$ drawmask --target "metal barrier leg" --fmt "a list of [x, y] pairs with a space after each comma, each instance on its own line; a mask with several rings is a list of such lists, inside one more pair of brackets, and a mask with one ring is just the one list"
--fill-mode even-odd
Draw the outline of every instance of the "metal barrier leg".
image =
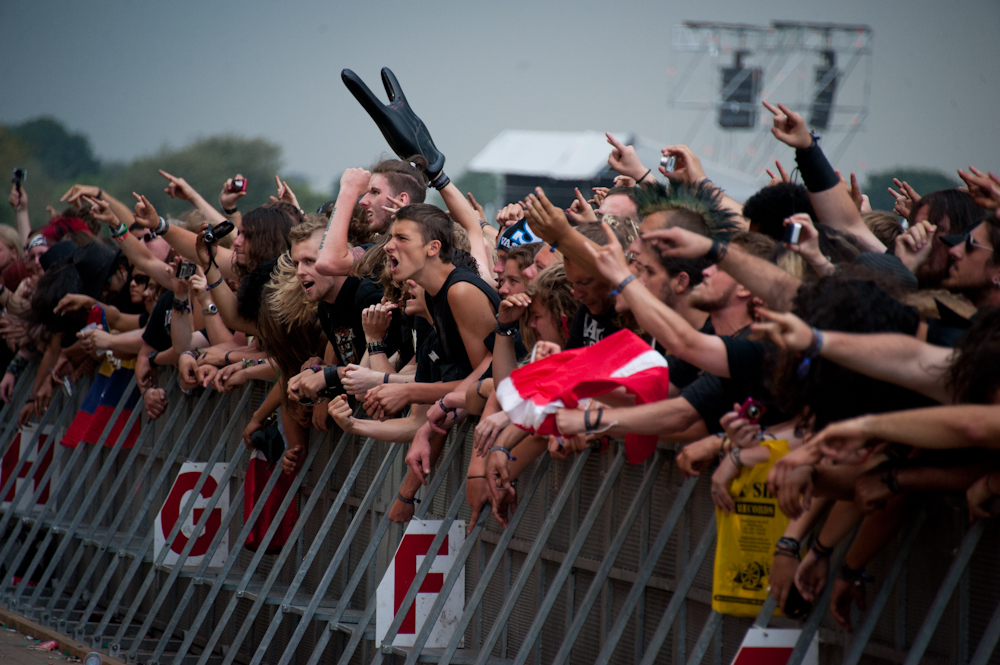
[[0, 422], [6, 420], [3, 431], [0, 435], [0, 448], [4, 455], [13, 443], [17, 429], [17, 423], [18, 415], [26, 402], [35, 377], [35, 370], [38, 366], [34, 365], [27, 371], [23, 372], [17, 381], [9, 403], [0, 410]]
[[[27, 606], [28, 610], [34, 618], [33, 608], [43, 589], [62, 560], [67, 548], [74, 542], [83, 519], [97, 495], [103, 482], [114, 463], [138, 416], [139, 410], [134, 409], [120, 433], [82, 500], [76, 505], [76, 495], [82, 491], [94, 465], [100, 457], [111, 432], [134, 389], [135, 379], [132, 377], [118, 404], [96, 443], [92, 444], [77, 443], [84, 446], [94, 445], [83, 469], [79, 470], [77, 477], [53, 522], [53, 526], [48, 532], [38, 553], [28, 568], [29, 577], [41, 562], [53, 537], [62, 532], [62, 537]], [[60, 525], [74, 506], [77, 510], [68, 528], [63, 530]], [[27, 586], [26, 578], [15, 594], [15, 603], [20, 604], [20, 598]]]
[[[205, 467], [191, 491], [189, 497], [182, 507], [177, 519], [166, 539], [164, 547], [147, 573], [115, 636], [111, 643], [112, 650], [118, 651], [127, 631], [136, 615], [147, 592], [154, 582], [159, 571], [184, 523], [193, 510], [202, 489], [210, 476], [213, 467], [220, 457], [224, 458], [227, 442], [223, 437], [210, 455]], [[231, 393], [225, 393], [219, 400], [209, 422], [216, 422], [221, 418], [227, 407]], [[251, 390], [247, 387], [244, 391], [237, 412], [242, 411], [249, 399]], [[198, 446], [204, 445], [210, 435], [210, 430], [207, 426], [198, 438]], [[231, 420], [227, 428], [235, 427], [235, 420]], [[156, 529], [151, 529], [150, 533], [151, 537]]]
[[981, 519], [976, 521], [966, 534], [959, 550], [940, 587], [903, 665], [919, 665], [950, 599], [972, 556], [985, 528], [986, 520]]
[[[206, 662], [224, 631], [231, 627], [230, 621], [240, 599], [244, 597], [248, 585], [280, 524], [280, 520], [274, 520], [265, 535], [217, 623], [202, 652], [199, 662]], [[307, 521], [329, 483], [339, 461], [348, 444], [353, 436], [344, 432], [316, 484], [316, 490], [312, 492], [304, 507], [300, 511], [296, 524], [278, 556], [278, 561], [284, 562], [292, 550]], [[225, 568], [217, 578], [199, 612], [195, 624], [200, 626], [211, 610], [215, 599], [221, 590], [229, 569]], [[254, 606], [258, 612], [266, 599], [267, 593], [280, 573], [281, 565], [273, 565], [261, 591], [255, 599]], [[307, 469], [303, 468], [297, 476], [294, 484], [287, 494], [279, 510], [283, 512], [294, 498]], [[183, 642], [176, 658], [178, 662], [185, 657], [195, 637], [191, 633]], [[230, 649], [238, 648], [234, 640], [229, 644]]]
[[[476, 665], [484, 665], [506, 625], [510, 615], [531, 574], [533, 565], [541, 554], [549, 535], [554, 528], [566, 503], [576, 484], [575, 480], [561, 488], [553, 505], [549, 508], [547, 516], [540, 529], [512, 587], [504, 602], [479, 654]], [[618, 450], [611, 467], [605, 475], [598, 491], [584, 520], [580, 525], [574, 545], [578, 543], [580, 549], [596, 521], [617, 480], [625, 461], [624, 445], [621, 445]]]
[[998, 604], [985, 630], [969, 665], [987, 665], [996, 647], [998, 640], [1000, 640], [1000, 604]]
[[[327, 513], [307, 557], [308, 561], [302, 562], [296, 575], [297, 585], [294, 581], [289, 587], [290, 595], [286, 593], [275, 615], [278, 623], [284, 612], [281, 607], [289, 606], [295, 593], [322, 544], [323, 534], [328, 533], [331, 527], [353, 486], [374, 444], [374, 440], [369, 438], [353, 464], [347, 478], [338, 492], [337, 497]], [[298, 536], [291, 538], [273, 565], [272, 570], [258, 596], [239, 629], [223, 661], [224, 665], [231, 665], [252, 626], [257, 614], [266, 602], [270, 590], [291, 551], [290, 546]], [[207, 648], [199, 660], [199, 665], [205, 665], [209, 652]], [[269, 646], [270, 638], [259, 642], [265, 649]], [[273, 638], [273, 633], [269, 624], [269, 631]], [[299, 523], [303, 522], [300, 516]]]
[[[115, 614], [132, 580], [143, 563], [143, 557], [152, 545], [154, 538], [154, 529], [150, 528], [136, 552], [132, 553], [129, 549], [140, 527], [146, 525], [148, 512], [168, 478], [173, 478], [173, 465], [187, 443], [190, 435], [207, 402], [211, 391], [206, 390], [202, 395], [169, 452], [156, 478], [146, 491], [146, 497], [134, 518], [120, 548], [115, 554], [83, 614], [79, 624], [85, 626], [118, 569], [118, 563], [123, 559], [132, 557], [132, 561], [108, 604], [103, 616], [96, 629], [93, 640], [100, 646], [101, 637]], [[208, 437], [198, 437], [194, 446], [189, 452], [190, 457], [198, 457]], [[167, 431], [160, 436], [167, 436]]]
[[[395, 445], [385, 456], [375, 477], [370, 485], [347, 530], [317, 586], [290, 640], [290, 644], [295, 645], [301, 640], [350, 547], [351, 542], [360, 528], [372, 504], [402, 447]], [[318, 532], [306, 556], [299, 566], [297, 572], [260, 643], [250, 665], [258, 665], [266, 655], [266, 649], [279, 628], [284, 615], [288, 613], [295, 596], [311, 565], [322, 546], [334, 519], [356, 479], [356, 474], [348, 479], [331, 508], [329, 524]], [[283, 652], [279, 665], [286, 665], [294, 651], [293, 647]], [[360, 473], [360, 466], [355, 467]]]
[[[716, 537], [716, 521], [714, 516], [707, 525], [699, 543], [675, 589], [670, 601], [652, 637], [641, 665], [652, 665], [655, 661], [662, 646], [678, 613], [685, 603], [687, 594], [708, 552]], [[606, 642], [597, 662], [603, 664], [609, 663], [616, 645], [610, 642]]]
[[[618, 617], [605, 639], [618, 643], [640, 598], [660, 556], [675, 528], [691, 495], [698, 479], [694, 477], [688, 479], [683, 483], [663, 524], [625, 600]], [[572, 623], [552, 663], [562, 665], [570, 658], [572, 649], [592, 607], [597, 600], [604, 580], [595, 577]], [[611, 563], [605, 562], [602, 566], [610, 572]]]
[[864, 622], [855, 633], [850, 648], [843, 661], [844, 665], [857, 665], [864, 654], [864, 650], [889, 599], [891, 593], [906, 564], [910, 551], [915, 543], [926, 517], [926, 511], [921, 509], [917, 516], [907, 529], [903, 542], [889, 571], [876, 597], [870, 607]]
[[[604, 503], [604, 499], [598, 495], [592, 502], [589, 510], [566, 554], [564, 559], [551, 584], [515, 659], [514, 665], [524, 665], [565, 582], [568, 578]], [[646, 472], [643, 481], [621, 523], [615, 537], [604, 555], [602, 563], [609, 561], [612, 565], [625, 541], [633, 523], [638, 518], [665, 460], [663, 453], [657, 450]]]

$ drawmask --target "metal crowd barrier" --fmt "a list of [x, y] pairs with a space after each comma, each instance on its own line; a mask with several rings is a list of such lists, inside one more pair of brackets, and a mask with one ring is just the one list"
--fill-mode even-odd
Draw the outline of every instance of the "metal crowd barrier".
[[[240, 433], [267, 389], [256, 382], [236, 393], [180, 392], [174, 376], [162, 373], [170, 404], [163, 417], [150, 422], [137, 404], [120, 436], [111, 441], [110, 430], [125, 402], [118, 405], [98, 443], [66, 448], [49, 435], [36, 459], [52, 454], [52, 464], [27, 466], [26, 456], [5, 472], [0, 497], [14, 498], [0, 510], [0, 601], [6, 607], [127, 662], [154, 665], [412, 663], [723, 663], [731, 660], [749, 626], [799, 626], [803, 631], [788, 663], [800, 663], [813, 636], [819, 634], [822, 662], [989, 663], [1000, 635], [1000, 591], [996, 528], [984, 520], [967, 527], [959, 501], [926, 500], [891, 546], [868, 569], [876, 579], [868, 612], [856, 614], [854, 635], [843, 633], [829, 618], [830, 583], [812, 616], [800, 624], [773, 615], [774, 601], [765, 602], [756, 619], [724, 616], [710, 610], [716, 525], [708, 478], [685, 479], [672, 462], [674, 450], [664, 445], [645, 463], [631, 467], [618, 443], [604, 453], [590, 449], [563, 463], [543, 455], [524, 472], [508, 529], [500, 529], [483, 510], [442, 584], [427, 616], [437, 617], [464, 571], [465, 605], [446, 648], [425, 648], [434, 622], [426, 620], [412, 647], [391, 646], [454, 521], [469, 521], [465, 472], [471, 452], [471, 421], [457, 426], [419, 499], [414, 518], [442, 520], [381, 645], [375, 643], [376, 590], [405, 531], [387, 518], [405, 469], [403, 446], [344, 434], [313, 432], [307, 458], [276, 513], [299, 501], [299, 519], [279, 552], [267, 552], [280, 524], [274, 519], [255, 552], [242, 547], [281, 474], [272, 473], [250, 515], [243, 515], [248, 458]], [[183, 462], [205, 463], [159, 555], [154, 557], [154, 520]], [[71, 396], [58, 392], [26, 446], [46, 428], [65, 429], [78, 409], [87, 385], [83, 381]], [[33, 380], [30, 371], [18, 381], [11, 404], [0, 411], [0, 447], [5, 460], [16, 441], [16, 418]], [[198, 566], [185, 566], [196, 541], [228, 489], [231, 499]], [[195, 506], [217, 462], [229, 463], [203, 507]], [[227, 534], [230, 553], [220, 569], [209, 566]], [[166, 551], [180, 537], [187, 538], [173, 566], [166, 563]], [[126, 433], [141, 419], [141, 432], [133, 448], [124, 448]], [[43, 508], [34, 507], [52, 478], [58, 478]], [[843, 544], [831, 564], [831, 583], [847, 545]], [[180, 535], [189, 518], [195, 529]]]

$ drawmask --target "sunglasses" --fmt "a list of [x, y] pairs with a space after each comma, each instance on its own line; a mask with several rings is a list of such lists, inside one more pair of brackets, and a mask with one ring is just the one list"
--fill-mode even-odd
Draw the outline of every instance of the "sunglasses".
[[150, 277], [147, 275], [132, 275], [132, 282], [136, 283], [137, 285], [146, 286], [149, 284]]
[[965, 244], [965, 250], [966, 254], [971, 254], [974, 250], [974, 248], [978, 248], [986, 250], [993, 252], [995, 249], [978, 243], [974, 240], [971, 233], [970, 233], [965, 236], [964, 242]]

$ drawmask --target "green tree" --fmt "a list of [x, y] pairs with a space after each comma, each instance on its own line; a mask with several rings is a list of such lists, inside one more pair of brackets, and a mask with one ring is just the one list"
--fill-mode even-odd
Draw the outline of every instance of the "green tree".
[[893, 183], [893, 178], [897, 178], [910, 184], [919, 194], [924, 195], [938, 190], [958, 187], [961, 183], [941, 171], [900, 167], [867, 174], [863, 190], [869, 197], [873, 210], [879, 210], [892, 211], [894, 204], [894, 198], [888, 191], [889, 186], [898, 190]]
[[50, 179], [58, 181], [76, 179], [84, 175], [94, 175], [100, 172], [101, 164], [94, 155], [88, 138], [80, 134], [70, 134], [64, 126], [55, 119], [43, 117], [9, 128], [11, 135], [21, 140], [27, 145], [31, 155]]

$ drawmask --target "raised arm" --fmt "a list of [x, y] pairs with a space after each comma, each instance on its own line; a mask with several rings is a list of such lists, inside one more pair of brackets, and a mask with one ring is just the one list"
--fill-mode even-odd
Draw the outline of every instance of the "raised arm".
[[811, 349], [818, 350], [818, 355], [863, 375], [898, 385], [944, 403], [952, 402], [952, 396], [946, 385], [945, 375], [951, 363], [953, 350], [925, 343], [911, 336], [897, 333], [864, 334], [822, 331], [818, 337], [807, 323], [792, 313], [779, 313], [758, 308], [757, 313], [767, 321], [753, 325], [754, 330], [767, 336], [778, 345], [793, 352], [802, 353]]
[[665, 257], [696, 258], [708, 256], [717, 262], [719, 268], [725, 272], [756, 296], [761, 298], [773, 309], [780, 311], [789, 311], [801, 281], [770, 262], [742, 251], [740, 247], [731, 245], [725, 240], [709, 238], [678, 227], [674, 227], [643, 234], [643, 239], [652, 242]]
[[322, 275], [333, 276], [348, 275], [356, 260], [349, 247], [348, 238], [348, 231], [355, 204], [365, 193], [369, 187], [370, 173], [364, 169], [352, 168], [345, 171], [341, 177], [339, 193], [326, 230], [320, 244], [316, 268]]
[[[122, 251], [133, 265], [149, 276], [158, 284], [167, 289], [171, 289], [171, 283], [167, 268], [167, 264], [154, 256], [144, 243], [131, 234], [128, 230], [126, 222], [120, 219], [109, 202], [103, 199], [99, 200], [86, 195], [81, 199], [90, 204], [92, 216], [108, 225], [113, 239], [118, 243]], [[156, 218], [156, 212], [144, 197], [139, 197], [139, 201], [136, 205], [136, 218], [143, 216]]]
[[817, 219], [822, 223], [855, 236], [868, 251], [884, 253], [886, 248], [865, 224], [848, 188], [843, 183], [810, 133], [802, 116], [781, 104], [775, 106], [764, 101], [763, 105], [774, 115], [774, 125], [771, 131], [776, 138], [796, 150], [796, 160]]
[[712, 374], [725, 378], [730, 377], [727, 349], [721, 338], [715, 335], [707, 335], [696, 330], [683, 318], [653, 295], [630, 271], [620, 244], [608, 225], [601, 222], [609, 239], [608, 244], [597, 250], [588, 245], [587, 250], [591, 252], [603, 278], [612, 284], [619, 285], [620, 292], [629, 303], [630, 309], [640, 326], [649, 333], [672, 354]]
[[492, 286], [496, 286], [496, 279], [491, 269], [492, 263], [486, 253], [486, 248], [483, 239], [483, 230], [480, 224], [480, 217], [469, 201], [453, 183], [449, 183], [440, 192], [452, 219], [464, 228], [468, 235], [471, 248], [471, 254], [478, 264], [480, 276]]
[[13, 184], [9, 198], [9, 202], [15, 212], [16, 226], [21, 242], [22, 247], [26, 245], [31, 229], [28, 207], [28, 196], [23, 186], [18, 184]]

